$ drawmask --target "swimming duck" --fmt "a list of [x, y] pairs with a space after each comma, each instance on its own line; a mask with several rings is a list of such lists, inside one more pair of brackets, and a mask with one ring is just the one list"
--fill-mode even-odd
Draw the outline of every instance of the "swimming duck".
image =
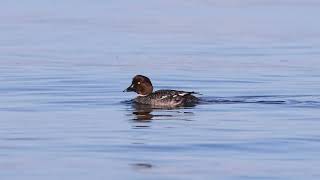
[[199, 102], [199, 98], [198, 98], [192, 94], [198, 94], [200, 93], [183, 91], [171, 90], [158, 90], [154, 92], [153, 91], [153, 86], [150, 79], [148, 77], [141, 75], [137, 75], [133, 77], [132, 83], [128, 88], [123, 91], [126, 92], [135, 92], [139, 95], [134, 99], [134, 102], [141, 104], [150, 105], [157, 107], [175, 107], [188, 106], [192, 106]]

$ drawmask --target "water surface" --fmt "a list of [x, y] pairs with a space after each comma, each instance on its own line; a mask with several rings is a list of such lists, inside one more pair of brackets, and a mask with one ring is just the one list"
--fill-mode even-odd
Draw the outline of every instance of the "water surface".
[[[139, 2], [123, 1], [26, 1], [16, 2], [3, 0], [0, 7], [0, 116], [0, 179], [177, 179], [319, 179], [320, 175], [320, 109], [320, 27], [317, 21], [320, 4], [316, 1], [232, 1], [166, 1], [151, 2], [143, 0]], [[202, 92], [202, 103], [192, 108], [165, 109], [154, 109], [136, 106], [129, 101], [136, 95], [122, 92], [130, 83], [134, 74], [143, 74], [150, 77], [156, 89], [175, 89]]]

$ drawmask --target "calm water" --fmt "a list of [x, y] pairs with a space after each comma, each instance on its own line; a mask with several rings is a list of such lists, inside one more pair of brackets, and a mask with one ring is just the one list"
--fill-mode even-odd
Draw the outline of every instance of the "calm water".
[[[13, 179], [52, 180], [65, 179], [195, 179], [320, 179], [320, 26], [318, 22], [320, 3], [316, 1], [241, 1], [168, 1], [77, 1], [22, 1], [18, 2], [1, 0], [0, 12], [0, 179]], [[197, 91], [202, 93], [202, 103], [192, 108], [166, 109], [150, 109], [136, 106], [127, 101], [136, 95], [122, 92], [130, 83], [134, 74], [144, 74], [151, 78], [156, 89], [166, 88]]]

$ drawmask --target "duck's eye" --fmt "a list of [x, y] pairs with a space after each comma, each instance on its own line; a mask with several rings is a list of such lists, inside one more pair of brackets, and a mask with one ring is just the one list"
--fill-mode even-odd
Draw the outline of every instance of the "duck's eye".
[[141, 84], [141, 82], [136, 83], [139, 84]]

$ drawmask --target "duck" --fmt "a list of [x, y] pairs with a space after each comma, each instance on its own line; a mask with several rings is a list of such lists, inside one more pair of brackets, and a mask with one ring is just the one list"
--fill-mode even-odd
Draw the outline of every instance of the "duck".
[[135, 92], [139, 95], [137, 97], [133, 99], [134, 102], [140, 104], [146, 105], [150, 105], [156, 107], [173, 107], [192, 106], [196, 105], [199, 101], [199, 98], [194, 95], [197, 94], [201, 94], [193, 91], [185, 91], [165, 89], [161, 90], [153, 91], [153, 86], [150, 79], [147, 77], [143, 75], [135, 75], [132, 80], [132, 82], [130, 86], [123, 91], [124, 92]]

